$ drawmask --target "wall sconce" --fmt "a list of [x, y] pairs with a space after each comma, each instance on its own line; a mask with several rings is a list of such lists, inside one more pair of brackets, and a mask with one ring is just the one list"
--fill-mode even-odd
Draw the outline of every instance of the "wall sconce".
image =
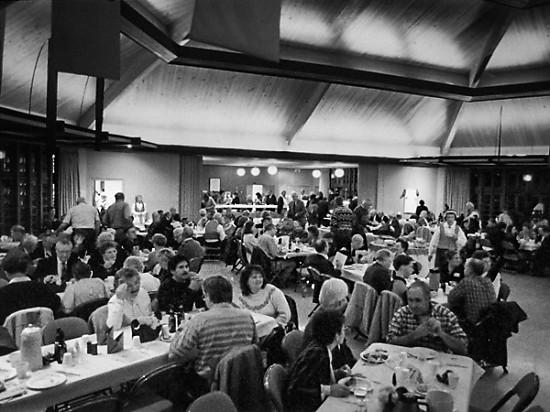
[[260, 169], [257, 167], [253, 167], [250, 172], [252, 176], [258, 176], [260, 173]]
[[246, 173], [244, 168], [238, 168], [237, 171], [237, 175], [241, 177], [245, 175], [245, 173]]
[[269, 166], [267, 169], [267, 171], [269, 175], [273, 175], [277, 174], [278, 170], [279, 169], [275, 166]]
[[321, 176], [321, 171], [317, 169], [316, 169], [312, 171], [312, 176], [315, 178], [320, 178]]
[[342, 168], [338, 168], [334, 171], [334, 175], [338, 178], [342, 178], [343, 177], [345, 173], [343, 169]]
[[532, 180], [532, 175], [530, 174], [527, 174], [523, 175], [523, 181], [527, 182], [531, 182]]

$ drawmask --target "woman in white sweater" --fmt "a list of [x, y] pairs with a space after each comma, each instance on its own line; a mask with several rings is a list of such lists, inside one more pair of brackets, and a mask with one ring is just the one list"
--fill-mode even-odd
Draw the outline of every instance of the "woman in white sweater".
[[264, 272], [260, 266], [256, 265], [249, 265], [241, 272], [240, 279], [241, 295], [239, 295], [237, 304], [241, 307], [249, 310], [258, 313], [273, 317], [283, 328], [290, 320], [291, 315], [289, 305], [282, 291], [273, 285], [266, 283]]

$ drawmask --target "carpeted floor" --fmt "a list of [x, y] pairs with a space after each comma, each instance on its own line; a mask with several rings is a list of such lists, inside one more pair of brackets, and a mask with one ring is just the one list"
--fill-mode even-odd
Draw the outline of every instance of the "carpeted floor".
[[[526, 373], [533, 371], [539, 375], [541, 380], [541, 387], [538, 395], [533, 404], [542, 406], [546, 409], [550, 408], [550, 278], [540, 278], [505, 272], [502, 275], [504, 282], [510, 286], [511, 290], [509, 301], [516, 301], [528, 315], [528, 319], [519, 325], [519, 333], [513, 336], [508, 340], [509, 374], [503, 374], [501, 368], [486, 372], [473, 389], [471, 405], [480, 410], [487, 410]], [[221, 262], [205, 262], [200, 274], [203, 278], [217, 274], [225, 276], [232, 281], [235, 296], [239, 293], [238, 276]], [[284, 289], [285, 293], [293, 297], [296, 301], [298, 309], [300, 328], [303, 329], [308, 319], [307, 315], [315, 306], [311, 301], [311, 294], [305, 297], [295, 290], [295, 284]], [[348, 343], [356, 357], [365, 347], [365, 340], [354, 339], [354, 334], [348, 337]], [[514, 404], [513, 399], [500, 410], [504, 412], [510, 412]]]

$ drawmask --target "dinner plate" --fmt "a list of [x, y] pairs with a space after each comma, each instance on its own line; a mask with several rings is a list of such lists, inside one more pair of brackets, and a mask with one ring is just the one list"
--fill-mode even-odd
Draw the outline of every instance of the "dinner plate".
[[388, 352], [382, 349], [377, 349], [379, 350], [369, 351], [365, 351], [360, 354], [361, 359], [368, 363], [379, 364], [385, 363], [388, 360], [389, 356]]
[[29, 379], [27, 383], [27, 388], [34, 390], [44, 390], [52, 388], [60, 385], [64, 383], [68, 379], [65, 375], [58, 373], [51, 373], [47, 375], [36, 376]]
[[0, 381], [7, 381], [13, 379], [17, 374], [16, 370], [12, 368], [8, 368], [10, 369], [0, 369]]
[[352, 393], [357, 388], [366, 388], [367, 393], [372, 392], [374, 388], [373, 383], [369, 380], [365, 378], [359, 377], [347, 376], [349, 377], [342, 378], [338, 383], [349, 387]]
[[418, 359], [422, 359], [429, 360], [434, 359], [438, 357], [438, 355], [437, 351], [428, 348], [420, 347], [413, 347], [409, 352], [410, 355]]

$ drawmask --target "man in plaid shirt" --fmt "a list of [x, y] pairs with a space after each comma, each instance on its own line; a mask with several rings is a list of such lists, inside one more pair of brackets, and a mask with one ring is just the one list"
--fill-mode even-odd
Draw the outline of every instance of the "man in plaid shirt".
[[449, 307], [458, 317], [461, 327], [467, 332], [471, 330], [479, 320], [479, 315], [482, 310], [497, 301], [496, 294], [491, 280], [487, 277], [482, 277], [485, 268], [484, 263], [480, 260], [471, 258], [466, 262], [465, 269], [465, 278], [449, 293], [448, 300]]
[[449, 309], [442, 305], [434, 305], [430, 300], [430, 294], [429, 285], [419, 280], [410, 286], [407, 292], [408, 304], [397, 311], [394, 315], [389, 327], [387, 338], [388, 343], [404, 346], [421, 346], [444, 352], [450, 351], [460, 355], [467, 355], [467, 336], [459, 325], [457, 318]]

